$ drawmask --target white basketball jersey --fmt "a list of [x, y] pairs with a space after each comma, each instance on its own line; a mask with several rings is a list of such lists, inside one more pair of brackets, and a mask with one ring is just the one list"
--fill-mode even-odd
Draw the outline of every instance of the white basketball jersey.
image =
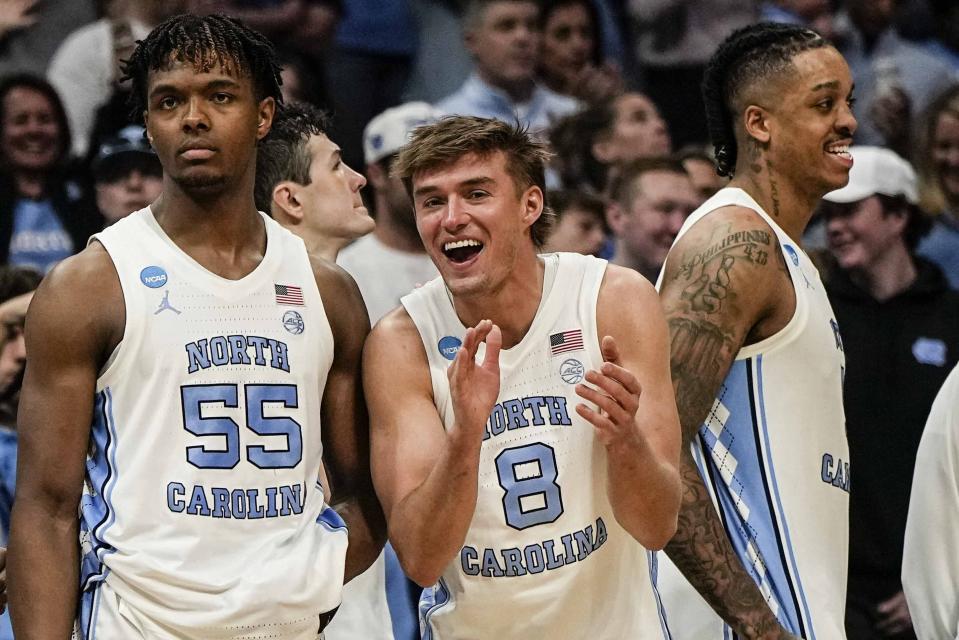
[[268, 245], [261, 263], [242, 280], [227, 280], [205, 270], [168, 239], [147, 207], [94, 236], [106, 248], [120, 277], [126, 316], [124, 337], [99, 375], [84, 494], [81, 502], [82, 600], [79, 627], [85, 639], [96, 626], [98, 584], [104, 580], [123, 603], [155, 629], [176, 638], [317, 638], [320, 616], [340, 603], [347, 538], [344, 522], [324, 503], [324, 492], [317, 479], [322, 455], [320, 405], [333, 355], [333, 337], [303, 242], [264, 215]]
[[[837, 323], [817, 271], [805, 252], [743, 190], [725, 187], [688, 218], [676, 240], [701, 219], [720, 207], [735, 205], [754, 210], [775, 232], [788, 268], [796, 300], [795, 315], [779, 333], [740, 350], [697, 437], [691, 444], [692, 454], [739, 558], [760, 588], [774, 613], [787, 630], [806, 639], [831, 640], [845, 638], [844, 617], [847, 576], [849, 462], [842, 398], [842, 380], [845, 362]], [[658, 586], [672, 639], [737, 638], [661, 552]]]
[[[423, 637], [432, 640], [465, 640], [517, 638], [583, 638], [616, 640], [660, 637], [660, 622], [651, 584], [646, 550], [616, 522], [606, 494], [607, 459], [604, 447], [594, 436], [594, 427], [573, 410], [580, 400], [573, 390], [589, 368], [598, 369], [602, 362], [596, 324], [596, 303], [607, 262], [590, 257], [564, 253], [542, 256], [547, 266], [542, 299], [530, 329], [520, 343], [500, 353], [501, 389], [486, 428], [480, 458], [476, 510], [462, 548], [435, 586], [424, 591], [420, 609]], [[458, 318], [442, 279], [436, 279], [401, 300], [421, 335], [428, 357], [435, 403], [446, 428], [454, 422], [447, 372], [466, 330]]]

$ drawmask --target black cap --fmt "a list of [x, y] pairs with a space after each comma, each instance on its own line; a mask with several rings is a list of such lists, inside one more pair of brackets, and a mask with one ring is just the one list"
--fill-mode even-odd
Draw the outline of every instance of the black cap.
[[105, 139], [101, 144], [91, 166], [96, 181], [107, 182], [120, 178], [128, 172], [136, 168], [156, 174], [162, 173], [162, 169], [155, 153], [146, 140], [144, 134], [144, 127], [136, 125], [130, 125], [118, 131], [116, 135]]

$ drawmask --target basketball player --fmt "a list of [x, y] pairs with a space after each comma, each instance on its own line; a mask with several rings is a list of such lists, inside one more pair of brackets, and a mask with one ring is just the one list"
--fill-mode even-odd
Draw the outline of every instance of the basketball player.
[[364, 383], [370, 407], [374, 482], [387, 514], [392, 543], [407, 574], [426, 589], [420, 607], [425, 638], [507, 638], [531, 633], [542, 638], [657, 638], [661, 631], [643, 547], [658, 549], [673, 535], [679, 499], [677, 416], [669, 381], [666, 328], [653, 287], [636, 273], [578, 253], [537, 255], [550, 221], [544, 202], [544, 148], [515, 126], [491, 119], [453, 117], [419, 128], [393, 165], [412, 195], [418, 231], [441, 276], [410, 294], [372, 331], [364, 353]]
[[[356, 287], [338, 267], [309, 257], [302, 242], [254, 209], [253, 191], [256, 142], [268, 132], [279, 95], [278, 72], [270, 43], [234, 20], [220, 16], [179, 16], [160, 25], [137, 47], [126, 67], [152, 143], [164, 167], [164, 190], [156, 202], [97, 235], [87, 248], [49, 275], [33, 300], [27, 323], [27, 347], [31, 355], [22, 396], [20, 476], [11, 539], [11, 591], [16, 635], [25, 638], [68, 638], [72, 629], [81, 638], [315, 638], [339, 603], [342, 583], [372, 563], [382, 544], [375, 503], [368, 490], [364, 403], [358, 379], [360, 349], [369, 323]], [[317, 481], [321, 455], [343, 506], [338, 514], [330, 508], [328, 490]]]
[[[744, 638], [776, 638], [788, 633], [805, 638], [843, 639], [847, 557], [849, 464], [842, 403], [843, 352], [838, 327], [814, 265], [800, 247], [800, 237], [822, 195], [846, 184], [852, 161], [847, 149], [857, 124], [852, 112], [852, 80], [842, 55], [815, 33], [801, 27], [767, 24], [752, 25], [731, 35], [714, 54], [704, 77], [704, 95], [720, 173], [734, 179], [688, 218], [669, 253], [659, 284], [671, 337], [671, 369], [683, 432], [682, 473], [684, 489], [678, 532], [665, 551], [690, 583], [661, 566], [661, 593], [674, 638], [730, 638], [730, 630]], [[689, 583], [701, 593], [715, 613], [695, 594]]]

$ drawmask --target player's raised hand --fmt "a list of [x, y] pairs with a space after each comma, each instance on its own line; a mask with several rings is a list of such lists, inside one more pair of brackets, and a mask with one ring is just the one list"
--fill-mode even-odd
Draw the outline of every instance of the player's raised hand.
[[580, 383], [575, 388], [577, 395], [595, 405], [598, 411], [582, 403], [577, 404], [576, 412], [595, 427], [597, 436], [606, 447], [622, 443], [634, 442], [642, 437], [635, 420], [641, 393], [641, 386], [635, 375], [621, 366], [619, 350], [612, 336], [605, 336], [601, 342], [601, 349], [604, 361], [599, 370], [588, 370], [584, 379], [593, 386]]
[[[500, 384], [499, 354], [502, 342], [501, 330], [489, 320], [482, 320], [474, 327], [467, 330], [463, 343], [447, 372], [455, 418], [455, 428], [467, 430], [471, 433], [481, 434], [499, 394]], [[486, 342], [486, 350], [482, 362], [477, 365], [476, 358], [479, 347], [482, 342]]]

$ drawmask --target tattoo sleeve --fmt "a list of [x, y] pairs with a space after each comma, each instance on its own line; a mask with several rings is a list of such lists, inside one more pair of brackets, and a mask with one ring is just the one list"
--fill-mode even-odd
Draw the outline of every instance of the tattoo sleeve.
[[677, 533], [666, 547], [666, 552], [683, 574], [712, 607], [737, 633], [746, 638], [778, 638], [784, 633], [757, 586], [736, 554], [690, 453], [689, 443], [694, 439], [713, 404], [718, 390], [750, 328], [748, 298], [752, 282], [761, 269], [777, 268], [768, 256], [775, 253], [778, 243], [769, 230], [734, 230], [727, 226], [716, 229], [706, 246], [683, 256], [677, 267], [667, 270], [662, 295], [670, 332], [671, 346], [671, 371], [683, 435], [680, 473], [684, 484]]

